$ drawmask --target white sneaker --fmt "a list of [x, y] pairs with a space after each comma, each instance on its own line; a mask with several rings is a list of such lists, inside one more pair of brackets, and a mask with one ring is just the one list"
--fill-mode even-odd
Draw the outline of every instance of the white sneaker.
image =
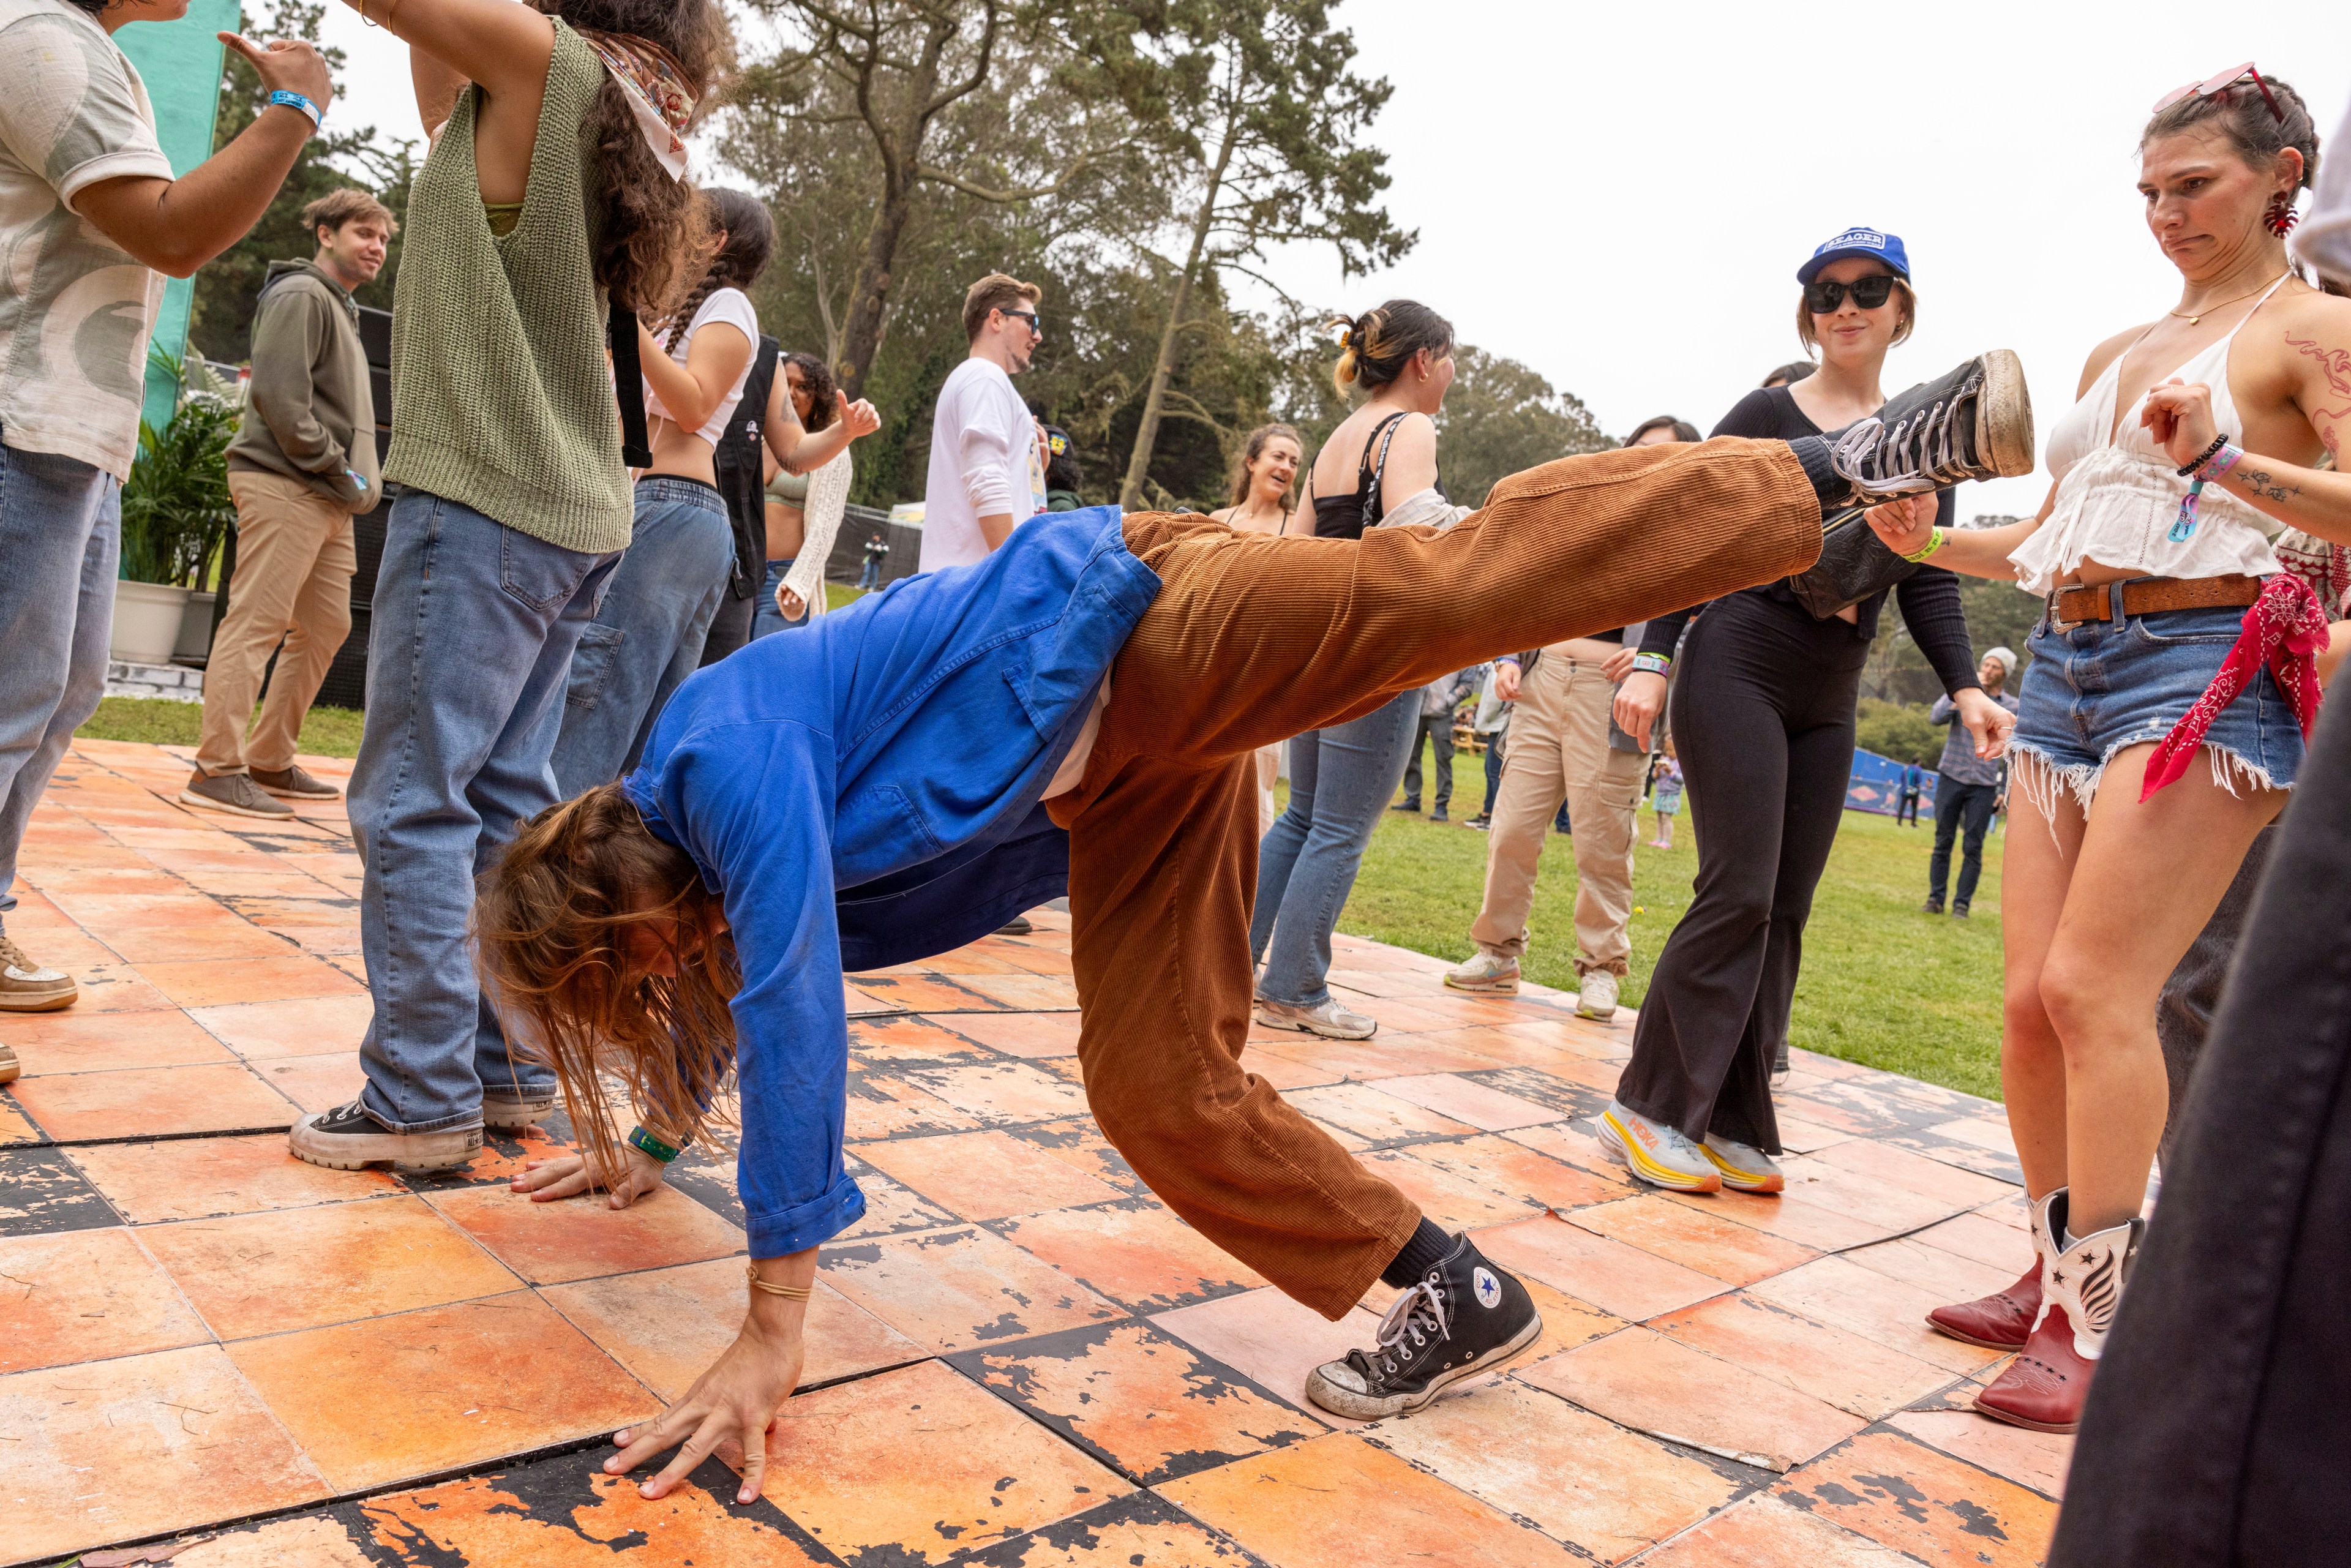
[[1480, 946], [1469, 959], [1446, 972], [1442, 979], [1447, 987], [1473, 992], [1515, 993], [1520, 989], [1520, 967], [1519, 960]]
[[552, 1088], [543, 1091], [519, 1091], [503, 1086], [496, 1091], [485, 1087], [482, 1104], [482, 1116], [486, 1127], [501, 1130], [519, 1130], [535, 1124], [552, 1113], [557, 1105], [557, 1092]]
[[1617, 1008], [1621, 982], [1616, 975], [1607, 970], [1594, 970], [1581, 976], [1576, 1017], [1604, 1022], [1612, 1019]]
[[1738, 1191], [1754, 1193], [1779, 1193], [1784, 1190], [1784, 1175], [1773, 1160], [1759, 1148], [1708, 1133], [1703, 1143], [1703, 1152], [1719, 1172], [1722, 1186]]
[[1255, 1021], [1266, 1027], [1301, 1031], [1332, 1039], [1358, 1040], [1370, 1038], [1377, 1029], [1376, 1019], [1346, 1010], [1332, 998], [1311, 1009], [1259, 998], [1254, 1004]]
[[1673, 1190], [1699, 1193], [1719, 1191], [1722, 1184], [1721, 1173], [1705, 1151], [1675, 1128], [1642, 1115], [1612, 1100], [1607, 1109], [1594, 1123], [1595, 1134], [1639, 1180]]

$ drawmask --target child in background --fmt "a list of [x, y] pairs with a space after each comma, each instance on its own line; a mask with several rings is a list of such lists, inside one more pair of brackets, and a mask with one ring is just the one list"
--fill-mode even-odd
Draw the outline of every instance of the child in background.
[[1653, 801], [1656, 825], [1656, 837], [1649, 841], [1649, 848], [1672, 849], [1672, 831], [1674, 819], [1680, 812], [1683, 778], [1672, 742], [1668, 739], [1653, 769]]

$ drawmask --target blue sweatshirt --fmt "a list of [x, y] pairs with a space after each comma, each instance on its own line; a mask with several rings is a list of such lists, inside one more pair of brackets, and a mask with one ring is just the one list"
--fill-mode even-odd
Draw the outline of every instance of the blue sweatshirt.
[[1096, 689], [1160, 583], [1125, 547], [1115, 507], [1032, 517], [983, 563], [908, 578], [802, 630], [760, 639], [685, 681], [666, 707], [625, 788], [653, 833], [689, 852], [723, 902], [743, 976], [733, 1007], [743, 1123], [737, 1180], [754, 1257], [783, 1256], [820, 1243], [861, 1218], [865, 1201], [842, 1165], [847, 1037], [841, 972], [915, 961], [976, 940], [1019, 912], [1067, 892], [1067, 836], [1046, 821], [1039, 799], [1082, 727]]

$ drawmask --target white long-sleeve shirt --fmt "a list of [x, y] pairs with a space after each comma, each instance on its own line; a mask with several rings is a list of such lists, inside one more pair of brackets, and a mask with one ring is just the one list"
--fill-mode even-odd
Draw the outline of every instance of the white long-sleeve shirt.
[[977, 524], [981, 517], [1009, 515], [1017, 525], [1046, 508], [1042, 460], [1037, 448], [1035, 422], [1001, 366], [982, 358], [970, 358], [951, 372], [937, 399], [927, 474], [919, 570], [925, 572], [947, 566], [974, 564], [985, 559], [990, 549]]

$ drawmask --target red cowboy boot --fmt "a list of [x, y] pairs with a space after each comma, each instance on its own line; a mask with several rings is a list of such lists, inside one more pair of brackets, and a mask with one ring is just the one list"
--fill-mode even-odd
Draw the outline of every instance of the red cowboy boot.
[[2025, 1343], [2041, 1308], [2043, 1260], [2040, 1243], [2049, 1195], [2032, 1205], [2034, 1263], [2011, 1287], [1972, 1301], [1938, 1307], [1926, 1316], [1929, 1325], [1947, 1336], [1978, 1347], [2006, 1351], [2021, 1349]]
[[2034, 1430], [2065, 1435], [2074, 1432], [2146, 1222], [2139, 1218], [2065, 1244], [2066, 1194], [2061, 1188], [2045, 1212], [2043, 1243], [2046, 1249], [2040, 1314], [2024, 1346], [2004, 1374], [1975, 1397], [1976, 1408], [1993, 1418]]

